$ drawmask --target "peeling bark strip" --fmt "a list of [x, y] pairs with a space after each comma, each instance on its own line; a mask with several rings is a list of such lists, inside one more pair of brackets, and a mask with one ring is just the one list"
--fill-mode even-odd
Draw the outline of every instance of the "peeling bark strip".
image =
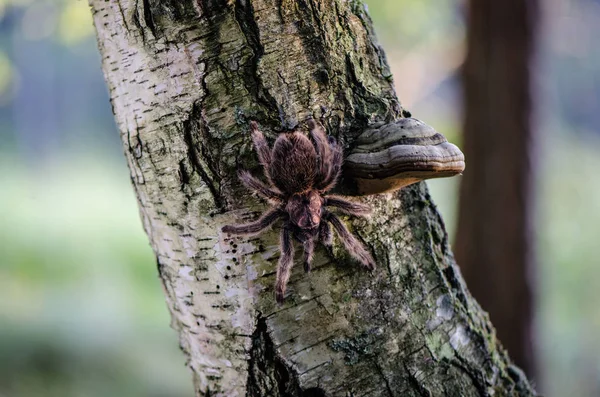
[[234, 175], [237, 169], [258, 167], [248, 128], [249, 119], [257, 119], [271, 140], [279, 132], [293, 128], [310, 116], [323, 122], [347, 149], [370, 122], [396, 119], [401, 114], [382, 49], [376, 44], [371, 23], [360, 1], [317, 0], [90, 0], [105, 74], [145, 228], [155, 252], [167, 302], [193, 377], [196, 396], [447, 396], [535, 395], [524, 376], [511, 365], [486, 316], [467, 292], [449, 249], [443, 223], [422, 183], [396, 193], [362, 199], [376, 210], [370, 220], [351, 221], [352, 229], [374, 252], [380, 269], [370, 278], [336, 245], [330, 253], [318, 246], [312, 275], [306, 276], [299, 265], [294, 271], [288, 287], [293, 293], [282, 308], [275, 305], [272, 288], [278, 252], [276, 231], [251, 239], [228, 239], [219, 232], [222, 225], [252, 220], [265, 208], [242, 188]]

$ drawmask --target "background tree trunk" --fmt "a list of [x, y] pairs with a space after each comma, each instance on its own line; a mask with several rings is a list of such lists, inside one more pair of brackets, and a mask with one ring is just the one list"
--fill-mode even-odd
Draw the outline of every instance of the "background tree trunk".
[[293, 128], [310, 116], [321, 120], [347, 149], [370, 121], [398, 118], [401, 111], [382, 50], [378, 47], [364, 6], [359, 1], [175, 0], [90, 0], [105, 74], [145, 228], [155, 252], [174, 329], [178, 330], [197, 396], [317, 396], [534, 395], [530, 385], [497, 342], [488, 318], [467, 292], [448, 247], [446, 231], [423, 183], [398, 192], [360, 199], [375, 209], [370, 220], [352, 220], [353, 230], [373, 249], [379, 268], [371, 277], [340, 249], [318, 248], [313, 273], [307, 276], [297, 265], [290, 280], [288, 297], [283, 307], [276, 306], [273, 291], [275, 266], [279, 253], [276, 230], [251, 239], [229, 239], [219, 231], [222, 225], [254, 218], [265, 206], [241, 187], [234, 174], [240, 167], [257, 170], [257, 158], [252, 148], [248, 120], [257, 119], [271, 140], [281, 131]]
[[469, 4], [468, 51], [464, 69], [464, 82], [465, 114], [463, 147], [468, 166], [461, 181], [459, 217], [456, 242], [456, 256], [469, 288], [485, 310], [489, 313], [500, 339], [518, 365], [525, 369], [529, 376], [534, 376], [534, 362], [532, 340], [533, 295], [530, 279], [534, 270], [533, 237], [531, 232], [533, 168], [531, 162], [532, 151], [530, 63], [534, 52], [534, 36], [538, 7], [537, 0], [512, 0], [499, 2], [492, 0], [471, 0]]

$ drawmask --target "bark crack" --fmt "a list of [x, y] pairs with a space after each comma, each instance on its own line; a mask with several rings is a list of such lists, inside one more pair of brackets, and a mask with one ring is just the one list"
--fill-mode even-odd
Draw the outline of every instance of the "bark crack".
[[246, 397], [325, 397], [326, 393], [323, 389], [316, 387], [308, 388], [304, 390], [301, 386], [298, 377], [297, 371], [293, 368], [280, 357], [268, 330], [267, 319], [259, 313], [255, 331], [252, 336], [252, 346], [248, 363], [248, 376]]
[[376, 362], [374, 362], [374, 365], [382, 379], [383, 379], [386, 386], [386, 388], [387, 392], [390, 397], [395, 397], [391, 387], [390, 382], [384, 373], [380, 365]]
[[157, 35], [157, 30], [152, 13], [152, 12], [149, 0], [142, 0], [143, 8], [143, 17], [147, 27], [151, 32], [154, 37], [158, 36]]
[[[253, 53], [248, 70], [243, 70], [246, 74], [243, 80], [247, 90], [256, 98], [258, 102], [264, 106], [268, 110], [265, 114], [260, 114], [261, 118], [270, 118], [270, 113], [280, 109], [275, 99], [264, 86], [258, 70], [261, 58], [264, 54], [264, 48], [260, 39], [260, 31], [254, 15], [254, 9], [251, 1], [236, 0], [235, 5], [235, 18], [246, 40], [248, 46]], [[279, 118], [282, 123], [284, 119], [283, 115], [279, 113]]]
[[128, 34], [129, 34], [130, 29], [129, 24], [129, 22], [126, 16], [121, 3], [121, 0], [116, 0], [117, 6], [119, 13], [121, 16], [123, 24], [125, 28], [125, 33]]
[[470, 369], [469, 363], [464, 363], [464, 359], [458, 355], [457, 358], [450, 360], [450, 364], [464, 373], [471, 379], [472, 383], [478, 392], [481, 397], [489, 397], [490, 395], [487, 390], [486, 382], [482, 375]]
[[319, 70], [325, 70], [327, 74], [331, 74], [331, 68], [328, 55], [329, 51], [324, 31], [323, 22], [319, 16], [319, 12], [315, 10], [315, 4], [310, 0], [298, 0], [296, 9], [299, 13], [299, 19], [296, 23], [307, 55], [312, 63], [319, 66]]
[[431, 397], [432, 393], [425, 387], [423, 385], [419, 380], [414, 373], [412, 373], [406, 364], [404, 364], [404, 368], [407, 375], [407, 378], [408, 382], [412, 385], [414, 390], [422, 397]]
[[[203, 163], [197, 153], [196, 148], [197, 144], [202, 145], [192, 135], [194, 128], [192, 123], [201, 123], [201, 121], [196, 119], [198, 116], [198, 112], [192, 111], [189, 117], [189, 119], [183, 122], [183, 139], [186, 145], [188, 161], [189, 161], [193, 168], [198, 174], [209, 190], [213, 199], [214, 205], [217, 212], [222, 212], [224, 207], [218, 185], [213, 178], [210, 177]], [[208, 158], [205, 155], [204, 158]]]

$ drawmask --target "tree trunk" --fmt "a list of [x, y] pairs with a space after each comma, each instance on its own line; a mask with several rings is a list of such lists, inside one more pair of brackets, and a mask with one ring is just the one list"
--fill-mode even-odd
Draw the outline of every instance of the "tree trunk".
[[532, 151], [530, 65], [534, 47], [535, 19], [537, 15], [537, 0], [512, 0], [506, 1], [470, 0], [468, 38], [468, 51], [464, 69], [464, 95], [465, 99], [464, 148], [469, 164], [461, 181], [459, 218], [456, 242], [456, 256], [470, 290], [490, 316], [498, 332], [499, 338], [517, 363], [531, 376], [535, 375], [532, 340], [533, 295], [530, 280], [534, 270], [533, 239], [531, 231], [533, 169], [531, 162]]
[[347, 149], [369, 122], [397, 118], [401, 112], [384, 55], [375, 40], [370, 19], [360, 1], [170, 0], [90, 0], [105, 74], [145, 228], [155, 252], [174, 329], [178, 331], [198, 396], [440, 396], [535, 395], [524, 375], [508, 361], [486, 316], [465, 288], [450, 251], [443, 223], [423, 183], [398, 192], [361, 198], [375, 210], [370, 220], [351, 220], [352, 229], [371, 248], [380, 267], [370, 276], [335, 245], [331, 251], [318, 247], [312, 274], [306, 275], [298, 265], [291, 276], [286, 303], [279, 308], [273, 294], [275, 264], [279, 254], [277, 230], [249, 239], [228, 237], [219, 231], [223, 225], [255, 218], [266, 206], [242, 187], [235, 176], [237, 168], [259, 170], [248, 127], [249, 120], [257, 120], [271, 140], [280, 132], [294, 128], [309, 116], [322, 121]]

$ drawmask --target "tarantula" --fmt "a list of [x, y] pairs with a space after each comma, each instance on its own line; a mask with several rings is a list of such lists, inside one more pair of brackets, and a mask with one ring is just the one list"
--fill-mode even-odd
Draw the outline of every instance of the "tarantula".
[[280, 235], [281, 254], [277, 269], [275, 292], [277, 302], [282, 303], [293, 263], [292, 236], [304, 246], [304, 271], [310, 272], [316, 238], [329, 247], [332, 242], [331, 224], [349, 253], [370, 270], [374, 269], [375, 263], [371, 255], [357, 238], [353, 236], [339, 218], [324, 207], [334, 207], [343, 213], [355, 216], [363, 216], [371, 212], [367, 206], [349, 201], [342, 197], [324, 194], [335, 186], [340, 174], [343, 160], [342, 148], [336, 143], [335, 139], [326, 135], [324, 129], [313, 120], [309, 120], [310, 134], [313, 142], [300, 132], [284, 133], [280, 134], [271, 149], [256, 122], [251, 122], [252, 139], [269, 186], [265, 184], [245, 170], [239, 171], [239, 177], [243, 184], [271, 203], [273, 207], [264, 213], [256, 222], [240, 225], [228, 225], [221, 228], [224, 233], [241, 235], [246, 234], [255, 234], [267, 228], [280, 218], [284, 219]]

